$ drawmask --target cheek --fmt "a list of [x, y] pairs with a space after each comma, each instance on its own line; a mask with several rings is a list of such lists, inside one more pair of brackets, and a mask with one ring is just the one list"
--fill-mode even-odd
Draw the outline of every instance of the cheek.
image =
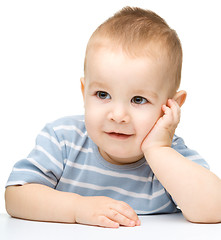
[[102, 107], [100, 106], [99, 105], [95, 97], [94, 96], [90, 96], [86, 98], [85, 101], [85, 114], [93, 116], [97, 116], [95, 115], [102, 113]]
[[92, 104], [87, 104], [86, 102], [85, 107], [85, 123], [87, 130], [88, 134], [93, 133], [94, 135], [95, 129], [96, 129], [100, 128], [103, 121], [103, 117], [101, 117], [105, 114], [102, 114], [102, 112], [100, 108], [94, 107], [94, 105]]
[[139, 122], [139, 124], [137, 124], [137, 128], [136, 130], [137, 134], [139, 137], [139, 138], [143, 139], [149, 132], [152, 128], [155, 122], [152, 121], [148, 119], [149, 120], [147, 120], [143, 122]]
[[96, 126], [98, 123], [98, 119], [95, 111], [87, 110], [85, 108], [85, 123], [87, 131], [89, 132], [93, 129], [97, 127]]
[[154, 125], [161, 115], [161, 110], [159, 110], [155, 111], [149, 112], [145, 114], [137, 115], [136, 120], [136, 129], [137, 135], [138, 135], [142, 138], [144, 138], [149, 132], [153, 127]]

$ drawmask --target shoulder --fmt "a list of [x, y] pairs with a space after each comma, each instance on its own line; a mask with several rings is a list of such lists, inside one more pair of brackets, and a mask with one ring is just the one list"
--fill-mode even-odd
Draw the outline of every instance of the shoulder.
[[199, 164], [200, 165], [204, 166], [205, 168], [209, 169], [209, 165], [208, 164], [205, 160], [197, 151], [192, 149], [192, 148], [187, 147], [184, 141], [181, 137], [179, 137], [176, 135], [174, 135], [172, 145], [171, 147], [182, 155], [190, 160], [195, 162]]
[[84, 129], [84, 115], [75, 115], [73, 116], [69, 116], [63, 117], [49, 123], [48, 124], [52, 126], [55, 129], [59, 128], [61, 126], [67, 126], [65, 127], [72, 126], [77, 126], [82, 128], [83, 127]]
[[174, 134], [172, 144], [172, 148], [176, 149], [183, 148], [187, 148], [187, 146], [186, 146], [184, 141], [183, 138], [179, 137], [178, 136]]
[[61, 118], [58, 119], [52, 122], [46, 124], [45, 129], [44, 127], [43, 131], [50, 132], [57, 136], [58, 140], [60, 141], [65, 139], [70, 140], [74, 137], [84, 137], [88, 134], [87, 133], [84, 120], [84, 116], [82, 115], [78, 115], [74, 116], [69, 116]]

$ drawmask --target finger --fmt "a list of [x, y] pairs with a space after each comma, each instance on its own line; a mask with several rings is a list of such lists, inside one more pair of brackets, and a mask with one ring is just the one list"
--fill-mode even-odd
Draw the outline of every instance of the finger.
[[114, 209], [122, 215], [131, 220], [135, 221], [136, 223], [136, 225], [139, 221], [139, 219], [136, 213], [132, 207], [128, 204], [122, 201], [117, 201], [117, 203], [114, 207]]
[[162, 109], [164, 113], [163, 117], [162, 117], [164, 124], [169, 125], [167, 126], [171, 125], [172, 121], [173, 123], [174, 118], [171, 108], [165, 105], [164, 106], [163, 104]]
[[173, 99], [169, 99], [168, 102], [168, 106], [169, 104], [170, 108], [178, 112], [180, 111], [180, 107], [178, 103]]
[[115, 228], [119, 228], [119, 223], [112, 220], [105, 216], [99, 216], [98, 218], [98, 222], [94, 225], [102, 226], [100, 227]]
[[162, 109], [164, 113], [164, 115], [170, 115], [171, 114], [171, 110], [169, 106], [164, 105], [163, 104]]
[[181, 112], [179, 104], [173, 99], [172, 98], [170, 102], [172, 113], [173, 113], [174, 121], [177, 123], [179, 123], [180, 119], [180, 114]]
[[136, 224], [136, 222], [135, 221], [130, 219], [126, 217], [120, 213], [116, 211], [113, 209], [111, 209], [108, 213], [107, 217], [113, 221], [119, 223], [121, 225], [130, 227], [134, 227]]

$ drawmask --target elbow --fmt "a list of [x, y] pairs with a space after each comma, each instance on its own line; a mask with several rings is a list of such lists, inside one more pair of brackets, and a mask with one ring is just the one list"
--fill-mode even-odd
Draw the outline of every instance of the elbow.
[[12, 209], [11, 211], [11, 206], [10, 201], [11, 203], [10, 198], [9, 187], [7, 187], [5, 191], [5, 208], [7, 213], [11, 216], [13, 216]]
[[194, 223], [204, 223], [208, 224], [213, 223], [221, 223], [221, 204], [220, 199], [221, 201], [221, 195], [214, 195], [210, 194], [209, 197], [203, 196], [197, 201], [193, 201], [193, 200], [188, 204], [184, 206], [184, 204], [181, 208], [183, 214], [187, 221]]
[[201, 224], [210, 224], [221, 223], [221, 218], [211, 217], [189, 217], [183, 216], [187, 219], [186, 220], [192, 223]]
[[206, 209], [202, 209], [204, 210], [198, 210], [198, 211], [187, 214], [183, 212], [183, 214], [186, 220], [192, 223], [206, 224], [221, 223], [221, 210], [215, 209], [214, 210], [210, 209], [212, 211], [210, 211]]
[[17, 199], [14, 196], [12, 187], [7, 187], [5, 191], [5, 207], [6, 211], [9, 215], [13, 217], [15, 216], [14, 209], [14, 199]]

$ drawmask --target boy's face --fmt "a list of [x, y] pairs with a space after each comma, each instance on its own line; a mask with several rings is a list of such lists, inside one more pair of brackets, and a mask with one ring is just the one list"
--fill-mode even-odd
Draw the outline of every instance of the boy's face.
[[141, 146], [142, 142], [162, 113], [161, 106], [166, 103], [169, 96], [169, 79], [166, 79], [166, 69], [162, 63], [147, 57], [137, 58], [131, 58], [121, 51], [116, 51], [103, 47], [104, 48], [91, 49], [87, 56], [86, 75], [85, 79], [81, 79], [84, 98], [85, 110], [85, 122], [88, 133], [92, 140], [96, 143], [103, 158], [114, 164], [127, 164], [137, 161], [143, 157]]

